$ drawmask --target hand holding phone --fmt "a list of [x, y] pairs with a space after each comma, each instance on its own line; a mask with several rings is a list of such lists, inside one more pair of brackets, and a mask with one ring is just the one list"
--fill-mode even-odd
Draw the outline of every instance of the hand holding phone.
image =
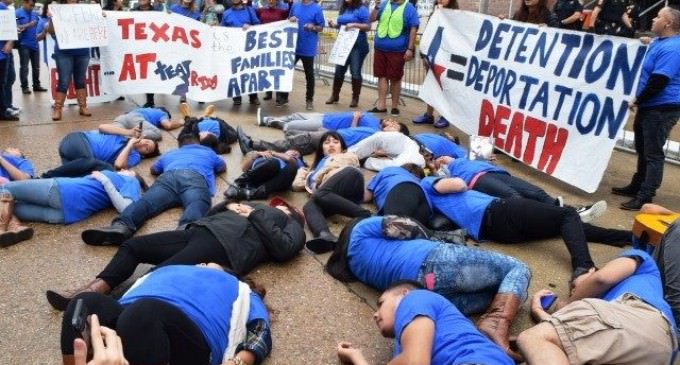
[[555, 294], [551, 294], [543, 296], [540, 299], [542, 309], [544, 310], [548, 310], [553, 304], [556, 301], [557, 297]]
[[88, 356], [90, 355], [92, 350], [91, 345], [90, 325], [88, 321], [88, 310], [82, 298], [80, 298], [76, 301], [74, 313], [71, 320], [71, 324], [73, 328], [77, 331], [85, 342], [88, 350]]

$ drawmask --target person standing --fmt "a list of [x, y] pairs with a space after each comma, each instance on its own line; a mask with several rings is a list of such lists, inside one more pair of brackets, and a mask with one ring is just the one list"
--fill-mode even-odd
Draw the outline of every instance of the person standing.
[[[278, 0], [267, 0], [266, 4], [256, 9], [257, 16], [262, 24], [270, 23], [287, 19], [288, 18], [289, 10], [288, 3]], [[264, 96], [263, 100], [271, 100], [273, 96], [273, 91], [267, 91]], [[278, 104], [281, 98], [281, 93], [276, 93], [276, 103]]]
[[559, 27], [563, 29], [580, 30], [582, 25], [581, 20], [583, 6], [579, 0], [558, 0], [553, 8], [553, 12], [559, 22]]
[[19, 32], [19, 39], [20, 81], [23, 94], [31, 94], [28, 82], [28, 64], [31, 63], [31, 68], [33, 91], [38, 92], [46, 92], [47, 90], [40, 85], [40, 53], [36, 35], [37, 26], [40, 20], [38, 15], [34, 13], [35, 0], [23, 0], [21, 8], [16, 11], [17, 25]]
[[[159, 11], [163, 9], [152, 6], [151, 0], [139, 0], [137, 4], [130, 11]], [[155, 106], [154, 93], [146, 93], [146, 103], [142, 106], [145, 108], [154, 108]]]
[[663, 147], [673, 127], [680, 118], [680, 50], [680, 10], [664, 6], [653, 21], [651, 30], [658, 36], [652, 40], [647, 52], [640, 76], [636, 98], [629, 103], [631, 110], [638, 109], [634, 120], [635, 148], [638, 155], [636, 172], [627, 186], [611, 188], [613, 194], [633, 197], [630, 201], [623, 203], [620, 208], [627, 210], [639, 210], [643, 204], [651, 202], [662, 182], [665, 157]]
[[[232, 5], [229, 9], [225, 11], [220, 24], [221, 26], [228, 27], [241, 28], [244, 32], [251, 26], [260, 24], [260, 22], [254, 8], [248, 5], [242, 0], [231, 0]], [[248, 94], [250, 105], [259, 105], [260, 103], [257, 93]], [[241, 95], [232, 97], [234, 105], [241, 105], [242, 101]]]
[[[16, 78], [14, 67], [12, 51], [13, 51], [13, 41], [6, 41], [2, 40], [0, 43], [0, 121], [19, 121], [18, 111], [12, 107], [12, 86]], [[11, 4], [13, 2], [6, 0], [0, 1], [0, 11], [8, 9], [7, 4]]]
[[[298, 23], [298, 34], [295, 55], [295, 64], [300, 60], [302, 61], [306, 82], [306, 110], [313, 110], [313, 103], [315, 83], [314, 76], [314, 57], [316, 56], [318, 47], [318, 33], [322, 31], [325, 24], [325, 19], [321, 7], [314, 0], [303, 0], [292, 5], [289, 16], [291, 21]], [[288, 104], [288, 93], [282, 93], [281, 100], [275, 105], [283, 106]]]
[[331, 95], [325, 104], [336, 104], [339, 100], [339, 94], [344, 80], [344, 76], [349, 66], [352, 79], [352, 98], [349, 107], [357, 107], [362, 84], [362, 68], [364, 60], [369, 52], [367, 37], [366, 32], [371, 29], [371, 25], [369, 21], [369, 12], [366, 6], [362, 4], [362, 0], [344, 0], [341, 6], [339, 15], [336, 22], [329, 20], [329, 27], [340, 29], [343, 25], [348, 30], [355, 29], [359, 30], [359, 34], [344, 65], [336, 65]]
[[378, 92], [379, 96], [375, 107], [369, 112], [380, 113], [387, 113], [386, 100], [388, 89], [391, 95], [391, 115], [398, 116], [400, 112], [398, 108], [401, 90], [401, 80], [403, 76], [405, 63], [413, 59], [415, 52], [415, 40], [417, 31], [420, 24], [415, 6], [405, 0], [390, 0], [382, 4], [377, 3], [370, 16], [372, 22], [377, 20], [378, 24], [375, 41], [374, 74], [378, 79]]

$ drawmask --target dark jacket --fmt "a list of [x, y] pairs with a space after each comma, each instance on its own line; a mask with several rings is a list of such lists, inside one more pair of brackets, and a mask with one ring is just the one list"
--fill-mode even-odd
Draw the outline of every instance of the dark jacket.
[[296, 221], [278, 209], [262, 204], [253, 204], [254, 209], [247, 219], [234, 212], [225, 209], [226, 204], [220, 204], [209, 211], [207, 216], [189, 225], [187, 229], [193, 226], [201, 226], [207, 228], [223, 246], [230, 262], [230, 268], [238, 275], [244, 275], [251, 271], [256, 265], [267, 261], [284, 262], [295, 256], [303, 248], [306, 238], [303, 227]]
[[[220, 127], [220, 135], [218, 139], [218, 144], [214, 149], [216, 153], [220, 154], [229, 153], [231, 148], [228, 146], [234, 143], [238, 140], [237, 134], [235, 129], [225, 121], [215, 116], [209, 118], [212, 119], [217, 120]], [[198, 124], [204, 118], [185, 117], [185, 123], [179, 135], [190, 134], [197, 136], [199, 135]]]

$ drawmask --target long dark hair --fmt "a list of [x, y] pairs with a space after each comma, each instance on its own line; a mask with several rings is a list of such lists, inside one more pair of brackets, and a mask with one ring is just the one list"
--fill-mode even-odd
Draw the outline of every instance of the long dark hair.
[[514, 15], [512, 19], [515, 20], [535, 24], [542, 24], [547, 23], [550, 16], [550, 11], [546, 4], [546, 0], [538, 0], [538, 3], [533, 11], [527, 6], [525, 1], [522, 1], [521, 5], [519, 9]]
[[[116, 2], [116, 0], [107, 0], [105, 5], [103, 8], [103, 10], [114, 10], [114, 6]], [[121, 9], [122, 11], [122, 6]]]
[[329, 258], [325, 266], [326, 272], [334, 278], [342, 282], [352, 282], [357, 280], [350, 270], [348, 265], [347, 254], [351, 234], [355, 226], [361, 221], [368, 217], [359, 217], [361, 218], [356, 218], [348, 223], [341, 232], [333, 252]]
[[362, 0], [351, 0], [348, 5], [346, 1], [343, 0], [341, 5], [340, 7], [339, 14], [342, 14], [346, 11], [360, 8], [363, 4]]
[[315, 157], [314, 161], [312, 165], [312, 169], [315, 169], [319, 163], [325, 156], [323, 150], [323, 143], [330, 137], [331, 137], [340, 141], [342, 151], [344, 152], [347, 148], [347, 146], [342, 136], [335, 131], [329, 131], [323, 134], [318, 145], [315, 153]]

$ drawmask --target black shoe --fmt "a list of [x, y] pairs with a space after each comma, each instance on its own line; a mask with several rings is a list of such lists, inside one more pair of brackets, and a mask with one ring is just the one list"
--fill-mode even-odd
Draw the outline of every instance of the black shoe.
[[5, 115], [0, 115], [0, 121], [18, 121], [20, 120], [18, 116], [16, 115], [12, 115], [8, 113], [3, 114]]
[[22, 93], [25, 94], [31, 94], [31, 90], [28, 88], [22, 88]]
[[35, 86], [37, 87], [33, 87], [33, 91], [36, 92], [46, 92], [49, 90], [41, 86]]
[[587, 273], [592, 267], [591, 268], [581, 267], [577, 267], [573, 272], [570, 280], [570, 284], [572, 282], [578, 277], [582, 275]]
[[242, 98], [240, 97], [234, 97], [233, 100], [233, 104], [234, 106], [238, 106], [242, 105]]
[[146, 103], [141, 107], [146, 108], [153, 108], [155, 107], [155, 103], [153, 102], [148, 102]]
[[639, 189], [639, 187], [636, 187], [631, 184], [628, 185], [623, 187], [614, 187], [611, 189], [611, 193], [617, 195], [632, 197], [636, 196]]
[[97, 229], [90, 229], [82, 232], [81, 237], [86, 244], [99, 246], [112, 245], [119, 245], [129, 238], [132, 237], [134, 233], [132, 229], [121, 223], [115, 223], [110, 226]]
[[317, 254], [320, 254], [332, 251], [335, 247], [338, 238], [329, 232], [325, 231], [320, 233], [319, 237], [318, 237], [306, 242], [306, 247], [311, 251]]
[[644, 204], [652, 202], [651, 201], [651, 199], [643, 199], [636, 197], [629, 201], [621, 204], [620, 208], [625, 210], [638, 211], [639, 211]]
[[51, 290], [46, 290], [46, 297], [49, 304], [55, 309], [61, 311], [65, 311], [69, 304], [72, 298], [68, 297], [56, 292]]
[[392, 108], [390, 112], [391, 116], [399, 116], [400, 114], [400, 110], [397, 108]]
[[247, 135], [245, 133], [239, 125], [237, 128], [237, 136], [240, 149], [243, 155], [244, 155], [251, 151], [253, 143], [252, 144], [252, 139]]
[[267, 92], [263, 98], [263, 100], [267, 101], [272, 99], [272, 94], [271, 92]]
[[249, 99], [249, 103], [252, 105], [258, 105], [258, 106], [260, 105], [260, 101], [258, 97], [254, 97]]
[[289, 101], [287, 99], [283, 99], [276, 102], [276, 107], [283, 107], [289, 104]]

